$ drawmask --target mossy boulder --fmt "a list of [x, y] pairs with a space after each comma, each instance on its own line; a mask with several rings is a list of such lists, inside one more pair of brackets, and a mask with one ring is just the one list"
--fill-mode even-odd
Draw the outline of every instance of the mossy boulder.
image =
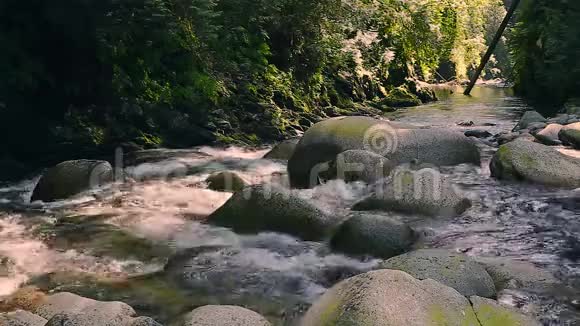
[[183, 322], [176, 325], [177, 326], [213, 326], [217, 325], [224, 326], [269, 326], [270, 324], [264, 317], [253, 311], [242, 307], [226, 305], [208, 305], [197, 308], [183, 317]]
[[263, 158], [265, 159], [278, 160], [284, 160], [286, 161], [290, 159], [293, 154], [296, 147], [300, 139], [298, 138], [292, 138], [294, 139], [289, 139], [282, 142], [273, 147]]
[[417, 238], [415, 231], [407, 225], [384, 216], [361, 213], [352, 213], [333, 236], [331, 240], [331, 247], [336, 250], [349, 254], [358, 255], [369, 255], [384, 258], [389, 258], [403, 253], [409, 250]]
[[371, 326], [394, 325], [417, 326], [434, 326], [447, 325], [452, 326], [479, 325], [469, 301], [455, 290], [432, 280], [418, 280], [404, 272], [392, 270], [377, 270], [352, 277], [335, 285], [313, 304], [301, 321], [300, 326], [325, 326], [352, 325]]
[[86, 190], [100, 186], [113, 181], [113, 170], [111, 165], [107, 161], [84, 160], [76, 160], [72, 161], [65, 161], [47, 170], [41, 177], [32, 194], [31, 201], [39, 200], [46, 201], [52, 201], [60, 199], [64, 199]]
[[341, 179], [347, 182], [362, 181], [370, 184], [378, 181], [388, 176], [395, 167], [394, 164], [384, 157], [373, 152], [362, 150], [348, 150], [337, 155], [335, 159], [329, 163], [329, 168], [328, 172], [322, 175], [328, 179]]
[[316, 124], [306, 132], [296, 147], [295, 151], [288, 164], [288, 169], [291, 187], [308, 188], [315, 186], [318, 182], [317, 175], [327, 169], [324, 163], [334, 160], [338, 154], [350, 150], [367, 150], [383, 156], [396, 165], [417, 160], [421, 162], [442, 166], [469, 163], [480, 164], [480, 153], [475, 143], [461, 133], [442, 129], [418, 129], [417, 127], [365, 117], [358, 117], [342, 117], [329, 119]]
[[243, 189], [248, 185], [237, 173], [229, 171], [223, 171], [212, 174], [205, 180], [207, 184], [209, 189], [217, 191], [225, 191], [234, 192], [239, 191]]
[[472, 305], [478, 320], [481, 326], [540, 326], [543, 325], [533, 318], [525, 315], [513, 308], [502, 305], [496, 301], [476, 296], [473, 296], [469, 299]]
[[227, 227], [242, 233], [257, 233], [265, 231], [272, 231], [290, 234], [308, 240], [319, 240], [324, 238], [332, 232], [336, 225], [342, 222], [340, 218], [330, 216], [293, 192], [276, 185], [266, 184], [248, 187], [244, 190], [236, 193], [221, 207], [208, 217], [208, 222], [217, 225]]
[[419, 169], [415, 170], [407, 167], [399, 167], [393, 171], [388, 179], [376, 184], [374, 188], [374, 193], [355, 204], [352, 210], [361, 211], [371, 211], [376, 210], [393, 211], [411, 214], [421, 214], [429, 216], [452, 216], [461, 214], [471, 206], [471, 200], [464, 195], [457, 186], [452, 183], [447, 177], [441, 175], [438, 170], [430, 168]]
[[526, 129], [531, 125], [538, 122], [542, 123], [546, 123], [547, 119], [545, 118], [539, 113], [535, 111], [526, 111], [522, 117], [513, 129], [512, 132], [520, 131], [521, 130]]
[[560, 124], [549, 124], [542, 130], [534, 134], [534, 136], [538, 142], [550, 146], [559, 145], [562, 143], [559, 139], [558, 135], [564, 126]]
[[403, 271], [421, 280], [432, 279], [453, 288], [463, 295], [468, 297], [474, 295], [490, 298], [496, 296], [496, 290], [493, 280], [481, 264], [464, 255], [441, 249], [423, 249], [396, 256], [380, 264], [380, 268], [399, 270]]
[[490, 164], [491, 176], [501, 179], [527, 181], [551, 186], [576, 188], [580, 186], [580, 160], [563, 154], [551, 147], [521, 139], [523, 140], [517, 140], [501, 146], [494, 156]]
[[380, 101], [380, 105], [382, 106], [398, 108], [405, 107], [412, 107], [421, 105], [422, 103], [418, 96], [410, 92], [405, 86], [395, 88], [389, 92], [385, 98]]
[[0, 314], [0, 325], [5, 326], [46, 326], [47, 320], [39, 316], [23, 310], [16, 310], [16, 311], [5, 313]]
[[580, 122], [570, 124], [563, 127], [560, 131], [558, 136], [561, 141], [565, 144], [572, 146], [576, 149], [580, 149]]

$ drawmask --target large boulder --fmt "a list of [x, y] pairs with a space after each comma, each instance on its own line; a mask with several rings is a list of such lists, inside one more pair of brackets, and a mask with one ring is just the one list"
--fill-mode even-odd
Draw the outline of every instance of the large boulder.
[[580, 160], [563, 154], [551, 147], [525, 140], [517, 140], [501, 146], [492, 159], [490, 166], [491, 174], [498, 179], [519, 180], [526, 180], [531, 182], [560, 187], [568, 187], [575, 188], [580, 187]]
[[348, 220], [343, 223], [331, 239], [331, 247], [336, 250], [349, 254], [360, 255], [370, 255], [383, 258], [389, 258], [403, 253], [409, 250], [417, 238], [417, 234], [407, 225], [384, 216], [361, 213], [352, 213]]
[[453, 288], [463, 295], [468, 297], [474, 295], [491, 298], [497, 294], [493, 280], [481, 264], [464, 255], [441, 249], [423, 249], [404, 254], [390, 259], [380, 264], [380, 268], [399, 270], [403, 271], [421, 280], [432, 279]]
[[218, 172], [212, 174], [205, 180], [207, 184], [209, 189], [217, 191], [227, 191], [234, 192], [239, 191], [243, 189], [248, 185], [237, 173], [229, 171], [224, 171]]
[[289, 190], [273, 185], [268, 184], [248, 187], [244, 190], [236, 193], [221, 207], [207, 218], [210, 223], [230, 228], [240, 233], [256, 233], [264, 231], [271, 231], [291, 234], [307, 240], [319, 240], [324, 238], [333, 231], [334, 227], [342, 221], [338, 218], [330, 216]]
[[0, 313], [0, 325], [3, 326], [46, 326], [47, 320], [39, 316], [23, 310], [16, 310], [16, 311], [5, 313]]
[[538, 122], [545, 123], [547, 122], [547, 119], [545, 118], [539, 113], [535, 111], [528, 111], [524, 113], [524, 114], [512, 131], [514, 132], [526, 129], [531, 125]]
[[423, 326], [450, 325], [448, 326], [479, 325], [469, 301], [455, 290], [432, 280], [418, 280], [403, 272], [391, 270], [378, 270], [355, 276], [343, 281], [334, 286], [315, 302], [302, 319], [300, 326], [328, 326], [351, 325], [377, 326], [390, 325]]
[[446, 177], [442, 175], [436, 169], [428, 168], [415, 170], [404, 167], [398, 167], [388, 179], [376, 184], [374, 193], [355, 204], [352, 210], [363, 211], [380, 210], [393, 211], [412, 214], [422, 214], [430, 216], [450, 216], [461, 214], [471, 206], [471, 201]]
[[555, 145], [559, 145], [562, 143], [559, 139], [558, 135], [564, 126], [560, 124], [550, 124], [542, 130], [534, 135], [537, 141], [543, 144], [551, 146]]
[[298, 138], [292, 138], [294, 139], [289, 139], [282, 142], [273, 147], [263, 158], [265, 159], [280, 160], [289, 160], [293, 154], [296, 147], [300, 139]]
[[559, 133], [559, 139], [564, 143], [570, 145], [576, 149], [580, 149], [580, 122], [567, 125], [562, 128]]
[[225, 305], [207, 305], [196, 309], [184, 316], [183, 321], [179, 326], [252, 326], [267, 326], [271, 325], [264, 317], [253, 311], [242, 307]]
[[388, 176], [395, 167], [389, 160], [382, 156], [373, 152], [362, 150], [348, 150], [337, 155], [336, 159], [329, 163], [329, 171], [323, 175], [328, 179], [342, 179], [347, 182], [362, 181], [370, 184], [380, 180]]
[[394, 164], [408, 163], [415, 160], [436, 165], [452, 165], [464, 163], [472, 163], [479, 164], [480, 156], [477, 146], [473, 141], [461, 133], [442, 129], [417, 129], [417, 127], [365, 117], [340, 117], [326, 120], [316, 124], [307, 131], [296, 147], [295, 151], [288, 164], [288, 169], [291, 186], [301, 188], [308, 188], [317, 185], [317, 175], [324, 170], [322, 163], [334, 160], [339, 153], [349, 150], [365, 150], [374, 152], [385, 157]]
[[493, 280], [497, 291], [508, 289], [523, 289], [535, 291], [544, 291], [547, 289], [551, 289], [561, 284], [554, 275], [548, 271], [540, 268], [531, 263], [502, 257], [479, 257], [476, 260], [483, 265], [486, 270]]
[[469, 297], [469, 299], [473, 307], [474, 311], [481, 326], [540, 326], [543, 325], [533, 318], [525, 315], [513, 308], [502, 305], [496, 301], [476, 296]]
[[40, 179], [32, 194], [31, 201], [39, 200], [46, 201], [52, 201], [66, 198], [88, 189], [100, 186], [109, 182], [113, 181], [113, 168], [107, 161], [85, 160], [75, 160], [73, 161], [65, 161], [47, 170]]

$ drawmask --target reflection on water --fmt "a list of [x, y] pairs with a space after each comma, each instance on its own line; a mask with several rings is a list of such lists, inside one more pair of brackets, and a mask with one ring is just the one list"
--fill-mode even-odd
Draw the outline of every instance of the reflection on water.
[[[283, 163], [260, 159], [265, 152], [237, 148], [223, 149], [204, 147], [185, 155], [175, 155], [147, 166], [149, 170], [159, 171], [176, 164], [183, 164], [193, 175], [163, 180], [134, 181], [79, 195], [72, 199], [48, 205], [34, 202], [32, 211], [17, 213], [4, 213], [0, 217], [0, 256], [11, 257], [15, 266], [13, 275], [3, 278], [0, 274], [0, 296], [13, 290], [32, 276], [56, 270], [78, 270], [104, 274], [127, 275], [163, 269], [159, 265], [99, 257], [70, 248], [65, 250], [52, 248], [39, 239], [34, 230], [38, 225], [49, 222], [59, 215], [70, 214], [108, 216], [103, 222], [119, 227], [130, 233], [170, 247], [177, 254], [161, 274], [178, 282], [183, 289], [200, 298], [201, 303], [244, 304], [277, 319], [291, 320], [298, 310], [302, 310], [327, 288], [342, 278], [374, 268], [378, 262], [373, 259], [358, 259], [332, 253], [324, 243], [305, 242], [285, 235], [269, 233], [242, 236], [225, 229], [208, 226], [200, 223], [232, 195], [206, 189], [203, 180], [212, 172], [223, 168], [236, 171], [249, 183], [259, 183], [276, 172], [284, 173], [285, 167]], [[481, 167], [462, 165], [442, 170], [460, 185], [474, 201], [473, 207], [460, 217], [452, 219], [427, 219], [412, 217], [412, 224], [426, 235], [424, 246], [455, 249], [476, 257], [507, 257], [532, 263], [559, 278], [568, 288], [564, 291], [547, 290], [543, 292], [507, 291], [500, 293], [500, 300], [538, 314], [546, 325], [572, 325], [580, 319], [580, 313], [573, 306], [574, 300], [580, 300], [580, 193], [528, 185], [499, 182], [490, 178], [488, 164], [494, 149], [482, 144], [483, 162]], [[389, 118], [416, 124], [456, 129], [484, 129], [494, 133], [510, 130], [527, 106], [507, 88], [477, 87], [471, 97], [464, 97], [458, 89], [452, 94], [439, 91], [440, 102], [402, 110], [388, 115]], [[361, 185], [335, 181], [299, 193], [314, 204], [333, 214], [346, 214], [349, 208], [364, 192]], [[0, 188], [0, 206], [10, 204], [26, 205], [35, 179]], [[457, 122], [474, 121], [473, 127], [460, 127]], [[212, 293], [207, 298], [200, 293]]]

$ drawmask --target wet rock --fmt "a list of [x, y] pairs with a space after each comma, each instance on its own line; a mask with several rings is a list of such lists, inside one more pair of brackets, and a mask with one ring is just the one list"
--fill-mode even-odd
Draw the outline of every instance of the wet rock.
[[469, 301], [455, 290], [432, 280], [420, 281], [401, 271], [387, 270], [378, 270], [355, 276], [339, 283], [327, 291], [307, 312], [299, 325], [304, 326], [349, 325], [381, 326], [386, 325], [425, 326], [446, 325], [479, 325]]
[[559, 133], [559, 139], [565, 144], [570, 145], [576, 149], [580, 149], [580, 122], [567, 125], [562, 128]]
[[113, 179], [113, 170], [111, 165], [105, 161], [83, 160], [77, 160], [73, 161], [65, 161], [47, 170], [43, 175], [36, 186], [31, 197], [31, 201], [39, 200], [46, 201], [52, 201], [60, 199], [64, 199], [88, 189], [97, 187], [112, 181]]
[[383, 210], [414, 214], [422, 214], [430, 216], [452, 216], [461, 214], [471, 206], [471, 201], [461, 193], [458, 187], [436, 169], [430, 168], [416, 170], [400, 167], [391, 173], [390, 178], [375, 185], [373, 194], [355, 204], [352, 209], [358, 211]]
[[217, 191], [229, 191], [234, 192], [239, 191], [245, 188], [248, 184], [237, 174], [233, 172], [229, 171], [224, 171], [222, 172], [218, 172], [211, 175], [205, 180], [208, 185], [209, 189]]
[[532, 134], [532, 135], [537, 133], [537, 132], [546, 128], [547, 124], [543, 122], [535, 122], [537, 123], [533, 123], [529, 124], [525, 130], [528, 130], [529, 133]]
[[9, 257], [1, 256], [0, 254], [0, 277], [9, 277], [13, 272], [15, 265], [13, 261]]
[[388, 176], [395, 166], [389, 160], [382, 156], [375, 153], [363, 150], [350, 150], [338, 154], [335, 160], [329, 163], [329, 168], [328, 173], [322, 174], [328, 179], [341, 179], [347, 182], [362, 181], [371, 184]]
[[361, 213], [352, 213], [348, 220], [343, 223], [331, 239], [331, 245], [333, 249], [349, 254], [360, 255], [369, 255], [384, 258], [389, 258], [403, 253], [409, 250], [417, 238], [417, 234], [407, 225], [384, 216]]
[[560, 145], [561, 143], [558, 136], [559, 133], [564, 126], [560, 124], [550, 124], [534, 135], [537, 141], [541, 143], [549, 146], [553, 146]]
[[495, 134], [495, 138], [499, 145], [502, 145], [510, 142], [520, 137], [520, 134], [516, 132], [506, 133], [508, 132], [503, 132], [496, 135]]
[[408, 126], [366, 117], [340, 117], [326, 120], [315, 125], [304, 134], [288, 164], [288, 169], [291, 187], [305, 188], [314, 187], [317, 183], [317, 175], [325, 169], [321, 164], [335, 159], [339, 153], [349, 150], [367, 150], [383, 156], [395, 164], [408, 163], [415, 160], [422, 162], [441, 166], [468, 163], [480, 164], [480, 156], [477, 146], [472, 140], [458, 132], [440, 129], [415, 129], [418, 127]]
[[537, 267], [532, 263], [504, 258], [487, 257], [485, 258], [480, 257], [475, 259], [482, 264], [493, 280], [496, 288], [499, 291], [506, 289], [516, 289], [543, 290], [547, 288], [551, 288], [560, 283], [550, 272]]
[[490, 166], [492, 176], [500, 179], [517, 180], [524, 180], [536, 183], [554, 186], [575, 188], [580, 187], [580, 159], [565, 155], [550, 147], [525, 140], [517, 140], [501, 146], [492, 159]]
[[550, 124], [553, 124], [566, 125], [568, 120], [569, 120], [569, 115], [567, 114], [558, 114], [557, 116], [548, 120], [549, 125]]
[[469, 298], [478, 320], [481, 326], [494, 326], [498, 325], [507, 326], [540, 326], [543, 325], [533, 318], [525, 315], [518, 311], [510, 307], [504, 306], [496, 301], [476, 296], [473, 296]]
[[486, 138], [491, 137], [492, 135], [489, 131], [485, 130], [469, 130], [464, 132], [465, 136], [467, 137]]
[[149, 317], [139, 317], [135, 318], [126, 325], [128, 326], [162, 326], [162, 325], [153, 319]]
[[278, 144], [263, 157], [264, 159], [283, 160], [289, 160], [293, 154], [296, 147], [300, 139], [298, 138], [286, 140]]
[[474, 295], [490, 298], [496, 296], [496, 291], [493, 280], [484, 268], [477, 262], [465, 255], [441, 249], [422, 249], [391, 258], [380, 265], [380, 268], [399, 270], [403, 271], [421, 280], [432, 279], [453, 288], [463, 295], [468, 297]]
[[457, 124], [458, 126], [469, 127], [473, 126], [476, 124], [472, 121], [461, 121], [463, 122], [458, 122]]
[[412, 93], [405, 87], [399, 87], [390, 91], [386, 97], [380, 101], [380, 105], [383, 106], [398, 108], [403, 107], [412, 107], [417, 106], [422, 104], [422, 102], [417, 95]]
[[224, 326], [269, 326], [270, 324], [264, 317], [255, 312], [245, 308], [236, 306], [218, 305], [208, 305], [196, 309], [183, 317], [183, 323], [177, 324], [180, 326], [213, 326], [217, 325]]
[[518, 123], [513, 129], [512, 132], [515, 132], [523, 129], [527, 129], [529, 125], [540, 122], [541, 123], [546, 123], [547, 119], [542, 116], [542, 115], [535, 111], [526, 111]]
[[15, 310], [17, 311], [0, 314], [0, 325], [5, 326], [46, 326], [47, 320], [39, 316], [23, 310]]
[[[110, 315], [110, 318], [119, 319], [135, 316], [135, 312], [131, 307], [124, 303], [120, 302], [102, 302], [87, 298], [82, 297], [68, 292], [60, 292], [46, 297], [35, 310], [34, 313], [50, 321], [54, 317], [60, 314], [66, 314], [70, 316], [77, 314], [86, 314], [95, 313], [94, 317]], [[93, 325], [90, 322], [86, 325]]]
[[208, 218], [209, 223], [230, 228], [240, 233], [258, 233], [264, 231], [270, 231], [286, 233], [308, 240], [318, 240], [326, 237], [341, 220], [336, 217], [331, 217], [294, 193], [275, 185], [258, 185], [249, 187], [242, 191], [238, 192]]

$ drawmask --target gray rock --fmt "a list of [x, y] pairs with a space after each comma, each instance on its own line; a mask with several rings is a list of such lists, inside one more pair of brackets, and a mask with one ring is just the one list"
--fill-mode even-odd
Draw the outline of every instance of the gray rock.
[[576, 149], [580, 149], [580, 122], [576, 122], [578, 123], [573, 123], [565, 126], [561, 129], [558, 136], [561, 141], [565, 144], [570, 145]]
[[503, 132], [496, 135], [495, 134], [495, 138], [500, 146], [501, 145], [511, 142], [521, 136], [519, 133], [515, 132], [507, 133], [508, 132]]
[[387, 177], [395, 167], [391, 162], [384, 157], [375, 153], [363, 150], [350, 150], [338, 154], [335, 160], [329, 163], [329, 168], [328, 172], [323, 174], [327, 179], [342, 179], [348, 182], [359, 181], [363, 181], [370, 184]]
[[526, 180], [531, 182], [553, 186], [575, 188], [580, 187], [580, 159], [565, 155], [550, 147], [525, 140], [516, 140], [500, 147], [492, 159], [490, 166], [491, 174], [498, 179], [519, 180]]
[[528, 262], [514, 260], [506, 258], [496, 257], [480, 257], [475, 260], [484, 265], [483, 266], [493, 280], [496, 288], [499, 291], [506, 289], [525, 289], [534, 291], [538, 290], [540, 291], [555, 287], [560, 284], [557, 278], [547, 270], [540, 269], [533, 264]]
[[[120, 302], [103, 302], [83, 297], [67, 292], [62, 292], [46, 297], [41, 303], [34, 312], [38, 315], [50, 321], [55, 316], [60, 315], [59, 320], [66, 317], [62, 317], [63, 313], [68, 318], [72, 318], [76, 320], [97, 320], [102, 317], [109, 316], [114, 319], [119, 319], [135, 316], [135, 311], [127, 304]], [[85, 325], [98, 325], [88, 323]]]
[[481, 326], [495, 326], [499, 325], [504, 326], [540, 326], [543, 325], [533, 318], [525, 315], [513, 308], [501, 305], [499, 302], [492, 300], [475, 296], [469, 298], [478, 320]]
[[404, 167], [398, 167], [388, 179], [375, 185], [373, 194], [354, 205], [353, 210], [361, 211], [382, 210], [414, 214], [422, 214], [430, 216], [450, 216], [461, 214], [471, 206], [471, 201], [446, 177], [440, 174], [438, 170], [431, 168], [415, 170]]
[[560, 145], [561, 143], [558, 136], [559, 133], [564, 126], [560, 124], [550, 124], [534, 135], [537, 141], [543, 144], [551, 146]]
[[149, 317], [139, 317], [135, 318], [128, 323], [127, 326], [162, 326], [162, 325], [153, 319]]
[[267, 326], [271, 325], [264, 317], [255, 312], [245, 308], [236, 306], [218, 305], [208, 305], [197, 308], [185, 316], [183, 317], [183, 323], [178, 326], [262, 326]]
[[558, 114], [557, 116], [548, 120], [549, 125], [550, 124], [554, 124], [565, 125], [569, 119], [569, 115], [567, 114]]
[[385, 157], [395, 164], [406, 163], [416, 160], [436, 165], [453, 165], [463, 163], [474, 163], [479, 164], [480, 160], [479, 152], [475, 143], [461, 133], [439, 129], [416, 129], [416, 127], [365, 117], [341, 117], [326, 120], [316, 124], [307, 131], [296, 147], [295, 151], [288, 164], [288, 169], [291, 186], [301, 188], [308, 188], [316, 185], [320, 164], [334, 160], [339, 153], [349, 150], [368, 150]]
[[529, 125], [539, 122], [543, 123], [547, 123], [547, 119], [542, 116], [542, 115], [535, 111], [526, 111], [518, 123], [513, 129], [512, 132], [515, 132], [523, 129], [527, 129]]
[[343, 223], [331, 239], [331, 247], [336, 250], [349, 254], [362, 255], [370, 255], [383, 258], [389, 258], [403, 253], [409, 250], [417, 238], [417, 234], [407, 225], [384, 216], [361, 213], [352, 213], [348, 220]]
[[209, 189], [217, 191], [225, 191], [234, 192], [239, 191], [245, 188], [248, 184], [236, 173], [229, 171], [223, 171], [212, 174], [205, 180], [208, 185]]
[[14, 264], [13, 260], [8, 257], [2, 256], [0, 254], [0, 277], [8, 277], [12, 274], [15, 267], [15, 262]]
[[46, 201], [52, 201], [60, 199], [64, 199], [83, 191], [89, 189], [103, 185], [113, 180], [113, 170], [111, 165], [105, 161], [83, 160], [76, 160], [74, 161], [65, 161], [47, 170], [40, 179], [33, 192], [31, 201], [39, 200]]
[[41, 317], [26, 311], [22, 310], [17, 310], [13, 312], [3, 313], [0, 314], [0, 325], [5, 326], [45, 326], [47, 320]]
[[401, 271], [387, 270], [380, 270], [358, 275], [343, 281], [334, 286], [315, 302], [302, 319], [300, 326], [318, 326], [351, 325], [378, 326], [389, 325], [426, 326], [447, 325], [451, 326], [470, 325], [479, 325], [473, 310], [468, 300], [456, 291], [433, 280], [420, 281]]
[[296, 147], [300, 139], [298, 138], [286, 140], [278, 144], [271, 149], [263, 158], [266, 159], [285, 160], [289, 160], [293, 154]]
[[320, 240], [332, 232], [334, 227], [340, 223], [341, 219], [328, 215], [291, 191], [274, 185], [267, 184], [248, 187], [243, 191], [235, 193], [225, 204], [208, 217], [208, 222], [217, 225], [227, 227], [242, 233], [256, 233], [264, 231], [270, 231], [286, 233], [300, 237], [306, 240]]
[[432, 279], [453, 288], [463, 295], [468, 297], [474, 295], [485, 297], [495, 297], [496, 291], [493, 280], [481, 264], [462, 254], [440, 249], [422, 249], [391, 258], [380, 265], [381, 268], [399, 270], [403, 271], [421, 280], [428, 279]]
[[547, 125], [546, 123], [542, 122], [535, 122], [537, 123], [532, 123], [528, 125], [526, 129], [527, 129], [529, 133], [534, 134], [541, 130], [543, 130]]

